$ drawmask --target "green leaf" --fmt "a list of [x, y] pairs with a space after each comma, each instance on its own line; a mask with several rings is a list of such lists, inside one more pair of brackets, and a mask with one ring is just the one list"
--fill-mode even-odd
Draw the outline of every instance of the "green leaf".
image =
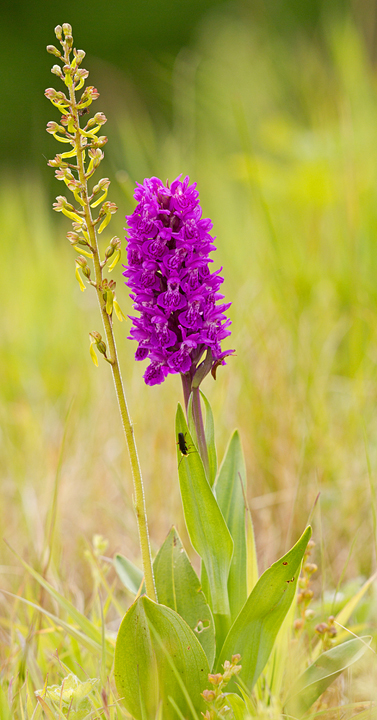
[[197, 451], [198, 451], [198, 441], [194, 419], [193, 412], [193, 395], [191, 392], [189, 399], [187, 409], [187, 416], [189, 433]]
[[[186, 524], [192, 545], [204, 562], [208, 577], [213, 612], [225, 615], [229, 614], [229, 606], [227, 586], [230, 565], [233, 552], [233, 542], [223, 516], [217, 502], [207, 481], [203, 466], [199, 453], [195, 451], [183, 456], [177, 447], [179, 481]], [[176, 420], [176, 433], [183, 432], [188, 446], [192, 442], [182, 408], [178, 405]]]
[[291, 658], [290, 652], [292, 640], [292, 631], [297, 605], [293, 601], [282, 623], [278, 633], [271, 653], [263, 672], [263, 676], [260, 676], [258, 682], [262, 697], [263, 689], [267, 689], [268, 695], [275, 697], [280, 697], [286, 673], [287, 664]]
[[177, 714], [168, 697], [172, 697], [184, 717], [198, 720], [204, 707], [201, 693], [206, 685], [209, 668], [206, 656], [197, 638], [182, 618], [172, 609], [155, 603], [143, 595], [130, 607], [121, 624], [116, 644], [114, 674], [118, 692], [127, 709], [136, 720], [155, 717], [161, 702], [163, 720], [176, 720]]
[[247, 593], [249, 595], [259, 579], [258, 564], [255, 537], [253, 524], [250, 509], [247, 507], [246, 524], [246, 532], [247, 554]]
[[377, 572], [375, 572], [362, 586], [358, 592], [353, 595], [350, 599], [341, 610], [340, 610], [335, 619], [339, 624], [344, 626], [348, 621], [350, 617], [365, 594], [368, 589], [377, 578]]
[[[345, 626], [352, 614], [370, 586], [375, 580], [377, 576], [377, 571], [365, 582], [357, 593], [353, 595], [335, 617], [336, 622], [341, 626]], [[320, 654], [323, 642], [319, 641], [312, 651], [312, 659], [316, 659]], [[339, 640], [339, 634], [337, 639]]]
[[285, 704], [285, 713], [292, 715], [298, 718], [302, 717], [305, 713], [335, 679], [348, 667], [362, 657], [364, 653], [368, 648], [372, 638], [368, 638], [362, 639], [356, 638], [345, 642], [333, 648], [319, 656], [315, 662], [307, 668], [303, 674], [299, 677], [294, 685], [291, 689], [290, 694]]
[[235, 693], [225, 693], [226, 700], [226, 704], [232, 709], [233, 713], [234, 720], [246, 720], [250, 717], [246, 707], [245, 703], [239, 695]]
[[308, 527], [293, 548], [284, 556], [263, 573], [229, 632], [224, 644], [217, 664], [218, 668], [234, 654], [239, 653], [241, 657], [242, 670], [239, 676], [251, 692], [270, 655], [278, 632], [294, 598], [301, 563], [306, 547], [311, 535], [311, 528]]
[[212, 488], [217, 474], [217, 456], [215, 442], [214, 420], [212, 410], [209, 401], [204, 394], [200, 390], [200, 394], [205, 406], [205, 434], [208, 452], [209, 468], [209, 482]]
[[143, 579], [143, 572], [124, 556], [118, 553], [114, 558], [114, 567], [121, 581], [128, 591], [135, 596], [136, 596], [140, 589]]
[[239, 434], [236, 429], [231, 437], [216, 480], [215, 491], [218, 503], [233, 540], [234, 548], [228, 581], [228, 593], [232, 621], [234, 621], [247, 599], [247, 561], [245, 515], [245, 505], [244, 490], [246, 493], [246, 469]]
[[[215, 444], [214, 422], [212, 410], [209, 402], [205, 395], [200, 390], [200, 395], [203, 401], [205, 408], [205, 427], [204, 429], [207, 447], [209, 467], [209, 476], [207, 479], [211, 487], [213, 486], [217, 472], [217, 456]], [[195, 423], [193, 415], [193, 395], [191, 394], [189, 399], [187, 411], [188, 423], [189, 432], [197, 450], [199, 449]]]
[[158, 599], [160, 604], [165, 605], [173, 609], [183, 618], [194, 633], [202, 646], [207, 657], [210, 669], [212, 667], [215, 654], [215, 633], [213, 616], [202, 591], [198, 577], [193, 569], [175, 528], [173, 527], [154, 561], [154, 572]]

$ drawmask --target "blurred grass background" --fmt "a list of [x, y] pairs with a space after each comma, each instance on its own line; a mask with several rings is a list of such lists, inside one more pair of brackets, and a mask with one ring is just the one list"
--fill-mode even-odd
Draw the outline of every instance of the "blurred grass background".
[[[204, 215], [212, 218], [217, 241], [216, 265], [224, 266], [226, 300], [232, 300], [233, 334], [227, 345], [236, 349], [236, 357], [203, 384], [214, 410], [220, 458], [233, 427], [238, 426], [243, 438], [261, 569], [265, 568], [302, 530], [320, 492], [313, 519], [323, 583], [335, 588], [341, 577], [368, 576], [375, 567], [376, 548], [377, 386], [377, 241], [377, 79], [374, 46], [376, 25], [375, 2], [266, 1], [225, 3], [213, 0], [114, 2], [110, 5], [78, 3], [63, 12], [50, 3], [3, 5], [3, 91], [0, 214], [2, 235], [0, 273], [3, 301], [0, 324], [1, 468], [0, 525], [8, 542], [33, 563], [41, 558], [64, 432], [53, 557], [62, 585], [67, 581], [79, 599], [85, 596], [89, 570], [82, 556], [86, 542], [97, 532], [110, 539], [108, 554], [120, 551], [139, 563], [130, 471], [108, 368], [104, 362], [96, 370], [89, 357], [89, 330], [101, 330], [94, 292], [81, 293], [74, 276], [74, 254], [65, 238], [70, 223], [50, 209], [54, 195], [63, 192], [45, 161], [61, 148], [44, 132], [45, 122], [59, 117], [43, 95], [44, 87], [57, 85], [45, 47], [54, 41], [53, 26], [69, 20], [73, 26], [75, 45], [89, 52], [84, 64], [101, 95], [95, 109], [108, 115], [106, 157], [102, 174], [112, 180], [109, 197], [120, 207], [102, 243], [116, 233], [123, 238], [124, 215], [133, 210], [133, 184], [152, 174], [171, 180], [181, 172], [198, 183]], [[128, 328], [125, 323], [116, 327], [124, 378], [142, 464], [153, 547], [156, 551], [174, 522], [183, 533], [175, 457], [174, 414], [181, 392], [178, 378], [171, 377], [161, 386], [146, 389], [142, 379], [143, 364], [133, 362], [134, 344], [126, 339]], [[5, 588], [19, 587], [18, 567], [6, 546], [0, 548], [0, 569]], [[127, 314], [132, 307], [118, 266], [118, 300]]]

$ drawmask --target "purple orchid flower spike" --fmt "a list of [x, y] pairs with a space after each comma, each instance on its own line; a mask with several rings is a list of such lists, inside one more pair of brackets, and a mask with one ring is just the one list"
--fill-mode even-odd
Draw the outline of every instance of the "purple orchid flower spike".
[[231, 303], [220, 303], [225, 298], [219, 291], [223, 279], [220, 274], [221, 268], [211, 274], [209, 253], [216, 249], [210, 231], [213, 227], [210, 219], [203, 219], [196, 183], [190, 185], [188, 176], [183, 181], [180, 176], [169, 186], [156, 177], [145, 179], [142, 185], [138, 185], [134, 197], [139, 202], [134, 212], [128, 218], [128, 263], [123, 274], [127, 278], [126, 283], [132, 290], [131, 297], [140, 317], [131, 317], [133, 325], [129, 336], [139, 342], [135, 357], [138, 361], [147, 358], [151, 361], [143, 377], [148, 385], [161, 384], [170, 373], [181, 373], [186, 402], [192, 389], [197, 387], [211, 370], [214, 377], [218, 366], [225, 363], [225, 357], [232, 354], [233, 350], [221, 351], [221, 341], [230, 335], [230, 321], [225, 314]]

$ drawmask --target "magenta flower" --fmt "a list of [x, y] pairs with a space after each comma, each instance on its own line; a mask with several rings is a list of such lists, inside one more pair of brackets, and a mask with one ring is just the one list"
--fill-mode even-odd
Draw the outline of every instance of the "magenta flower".
[[218, 291], [224, 279], [220, 276], [221, 268], [211, 274], [209, 253], [216, 249], [210, 231], [213, 227], [210, 219], [203, 219], [196, 184], [190, 185], [188, 176], [182, 181], [179, 176], [171, 185], [164, 186], [161, 180], [155, 177], [145, 179], [143, 184], [137, 187], [134, 196], [139, 203], [132, 215], [128, 216], [128, 244], [127, 249], [128, 263], [123, 274], [127, 279], [126, 284], [130, 287], [135, 310], [140, 313], [140, 317], [130, 317], [133, 323], [130, 338], [139, 341], [135, 356], [138, 361], [149, 357], [151, 362], [144, 375], [145, 382], [150, 385], [162, 383], [169, 373], [181, 373], [191, 383], [197, 386], [210, 370], [214, 376], [217, 366], [225, 363], [224, 358], [234, 351], [221, 351], [221, 341], [230, 334], [229, 326], [231, 322], [225, 314], [231, 303], [220, 303], [225, 297]]

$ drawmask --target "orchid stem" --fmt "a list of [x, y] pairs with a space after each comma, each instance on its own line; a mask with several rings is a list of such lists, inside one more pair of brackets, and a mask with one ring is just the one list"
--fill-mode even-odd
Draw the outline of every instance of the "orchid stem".
[[[78, 176], [81, 185], [80, 192], [86, 225], [93, 254], [93, 261], [95, 273], [95, 286], [107, 342], [108, 359], [111, 366], [116, 393], [131, 464], [134, 489], [134, 504], [138, 527], [141, 553], [145, 579], [146, 593], [150, 599], [157, 601], [153, 571], [148, 529], [143, 483], [133, 428], [127, 404], [118, 360], [115, 340], [113, 330], [112, 315], [108, 314], [101, 289], [103, 281], [97, 235], [91, 212], [84, 161], [85, 148], [79, 128], [80, 115], [76, 100], [74, 85], [70, 84], [69, 90], [71, 107], [71, 113], [75, 120], [76, 129], [75, 134], [75, 147], [77, 155]], [[66, 64], [70, 62], [68, 50], [65, 50], [65, 56]]]
[[204, 426], [201, 406], [200, 391], [198, 387], [192, 388], [193, 405], [192, 403], [193, 417], [197, 436], [199, 453], [202, 460], [207, 479], [209, 479], [209, 462], [207, 445]]

